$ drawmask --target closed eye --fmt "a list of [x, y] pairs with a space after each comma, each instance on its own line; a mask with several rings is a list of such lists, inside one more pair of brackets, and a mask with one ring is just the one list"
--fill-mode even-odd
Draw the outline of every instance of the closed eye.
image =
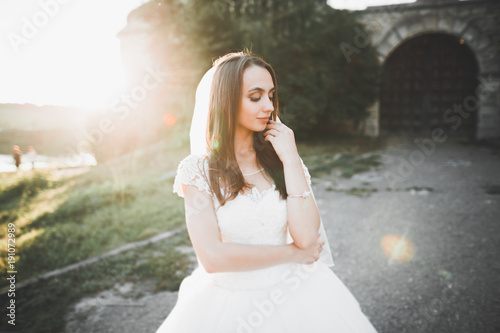
[[[267, 91], [260, 87], [254, 87], [250, 89], [249, 88], [248, 92], [252, 96], [249, 96], [250, 100], [253, 102], [258, 102], [261, 98], [262, 95], [265, 95], [266, 92]], [[266, 93], [271, 94], [272, 94], [269, 98], [272, 102], [274, 99], [275, 88], [273, 87]], [[259, 97], [251, 97], [258, 93], [259, 95]]]
[[[250, 97], [250, 100], [254, 102], [258, 102], [261, 98], [262, 97]], [[270, 101], [273, 101], [274, 100], [274, 96], [269, 96]]]

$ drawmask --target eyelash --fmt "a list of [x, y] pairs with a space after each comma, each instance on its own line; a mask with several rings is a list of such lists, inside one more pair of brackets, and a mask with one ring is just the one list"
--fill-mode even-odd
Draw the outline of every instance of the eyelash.
[[[254, 102], [257, 102], [261, 99], [259, 98], [261, 97], [257, 98], [250, 97], [250, 100]], [[269, 97], [270, 100], [272, 101], [274, 100], [274, 96]]]

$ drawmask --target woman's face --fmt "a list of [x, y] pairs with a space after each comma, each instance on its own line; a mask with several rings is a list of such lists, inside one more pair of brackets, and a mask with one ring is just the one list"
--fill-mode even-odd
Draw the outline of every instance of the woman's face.
[[271, 75], [265, 68], [253, 65], [244, 70], [243, 74], [242, 91], [242, 95], [238, 117], [237, 125], [237, 129], [245, 129], [256, 132], [259, 132], [264, 130], [274, 108], [273, 104], [273, 100], [275, 89]]

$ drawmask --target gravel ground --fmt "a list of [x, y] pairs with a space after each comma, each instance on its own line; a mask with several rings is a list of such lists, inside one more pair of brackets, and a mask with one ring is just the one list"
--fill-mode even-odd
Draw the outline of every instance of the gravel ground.
[[[313, 188], [328, 235], [335, 263], [333, 270], [349, 288], [360, 303], [364, 312], [379, 332], [393, 333], [410, 332], [500, 332], [500, 263], [497, 257], [500, 253], [500, 147], [447, 142], [434, 145], [434, 152], [418, 154], [419, 149], [415, 143], [400, 144], [394, 143], [380, 151], [383, 164], [379, 170], [356, 175], [351, 179], [341, 179], [334, 174], [321, 178], [313, 178]], [[95, 297], [82, 299], [66, 317], [66, 332], [155, 332], [175, 304], [177, 292], [151, 293], [153, 283], [146, 281], [142, 284], [118, 286]], [[403, 256], [390, 257], [382, 248], [382, 240], [389, 235], [404, 236], [410, 246], [402, 247]], [[354, 196], [338, 191], [338, 189], [365, 188], [370, 195], [363, 197]]]

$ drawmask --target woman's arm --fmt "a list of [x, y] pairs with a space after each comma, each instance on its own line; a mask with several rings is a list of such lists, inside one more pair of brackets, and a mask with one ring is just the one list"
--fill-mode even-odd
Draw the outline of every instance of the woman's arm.
[[[270, 120], [270, 122], [265, 127], [269, 129], [264, 133], [265, 141], [270, 141], [278, 156], [283, 163], [287, 193], [290, 195], [299, 195], [307, 191], [312, 191], [308, 185], [296, 145], [293, 131], [283, 123]], [[320, 224], [320, 214], [313, 194], [305, 198], [299, 197], [287, 198], [287, 210], [289, 230], [296, 246], [303, 249], [308, 247], [316, 241]]]
[[[320, 223], [320, 215], [313, 193], [306, 198], [300, 197], [292, 197], [287, 198], [287, 214], [290, 234], [294, 240], [296, 246], [303, 249], [309, 247], [317, 240]], [[301, 194], [305, 191], [312, 191], [308, 185], [298, 153], [287, 156], [283, 161], [286, 186], [288, 195], [296, 195]]]
[[285, 245], [252, 245], [222, 242], [212, 199], [208, 193], [199, 190], [193, 185], [182, 184], [185, 202], [186, 220], [189, 235], [194, 248], [205, 270], [210, 273], [221, 272], [247, 271], [292, 262], [307, 264], [311, 264], [318, 258], [324, 242], [318, 238], [307, 248], [299, 248], [293, 243]]

